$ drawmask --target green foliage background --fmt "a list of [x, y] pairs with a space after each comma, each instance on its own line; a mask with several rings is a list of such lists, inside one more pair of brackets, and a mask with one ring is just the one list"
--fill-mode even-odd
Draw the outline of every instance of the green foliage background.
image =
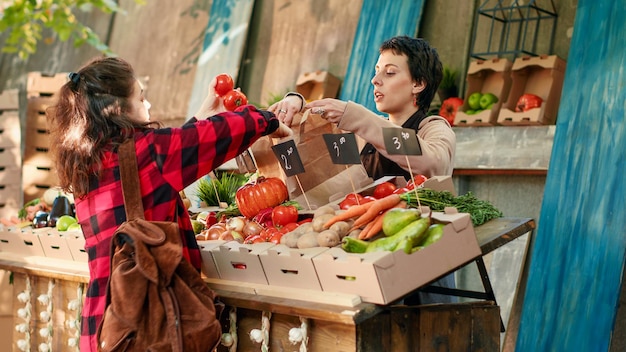
[[[73, 39], [75, 47], [79, 47], [86, 43], [107, 55], [113, 55], [109, 48], [92, 29], [80, 22], [74, 14], [78, 11], [89, 12], [97, 9], [107, 14], [116, 13], [124, 13], [115, 0], [1, 0], [0, 4], [0, 32], [6, 37], [1, 51], [8, 53], [17, 53], [20, 58], [25, 60], [36, 51], [39, 40], [52, 41], [56, 38], [42, 38], [43, 28], [50, 28], [56, 37], [62, 41]], [[144, 4], [146, 0], [134, 0], [139, 4]]]

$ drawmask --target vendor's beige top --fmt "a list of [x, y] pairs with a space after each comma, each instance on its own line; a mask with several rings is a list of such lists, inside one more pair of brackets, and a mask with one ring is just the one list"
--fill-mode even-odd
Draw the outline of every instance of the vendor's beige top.
[[456, 144], [455, 134], [446, 120], [439, 116], [429, 116], [422, 121], [417, 133], [417, 137], [422, 151], [422, 155], [409, 155], [407, 165], [407, 157], [403, 155], [389, 155], [386, 151], [382, 132], [382, 128], [399, 127], [382, 116], [378, 115], [359, 104], [352, 102], [348, 102], [346, 109], [338, 127], [343, 130], [352, 132], [362, 139], [358, 142], [361, 149], [365, 143], [363, 140], [368, 141], [383, 155], [408, 171], [409, 167], [414, 174], [422, 174], [428, 177], [436, 176], [451, 175], [453, 170], [453, 163]]

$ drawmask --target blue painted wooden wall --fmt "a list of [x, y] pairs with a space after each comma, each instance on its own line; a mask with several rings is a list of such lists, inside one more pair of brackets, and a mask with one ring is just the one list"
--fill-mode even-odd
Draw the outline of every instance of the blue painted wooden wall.
[[377, 111], [373, 99], [373, 87], [370, 82], [374, 74], [375, 65], [378, 59], [379, 47], [383, 41], [397, 35], [415, 36], [419, 26], [424, 0], [396, 0], [392, 1], [364, 0], [361, 11], [346, 75], [342, 84], [340, 99], [358, 102], [373, 111]]
[[214, 77], [221, 73], [229, 73], [236, 81], [240, 63], [246, 41], [251, 16], [255, 0], [213, 0], [209, 14], [210, 18], [206, 31], [203, 43], [203, 50], [198, 60], [194, 82], [187, 116], [193, 116], [201, 105], [208, 91], [209, 84]]
[[624, 171], [626, 167], [626, 21], [626, 2], [619, 0], [579, 0], [568, 59], [552, 154], [545, 189], [540, 221], [533, 247], [526, 297], [523, 307], [516, 351], [608, 351], [616, 317], [626, 253], [626, 192]]

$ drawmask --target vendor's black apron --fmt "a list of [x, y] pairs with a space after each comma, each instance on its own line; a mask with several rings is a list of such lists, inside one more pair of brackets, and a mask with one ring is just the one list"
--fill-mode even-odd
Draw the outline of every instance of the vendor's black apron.
[[[372, 144], [367, 143], [360, 153], [361, 161], [369, 176], [376, 180], [384, 176], [403, 176], [407, 181], [411, 179], [410, 173], [402, 168], [397, 164], [379, 153]], [[419, 291], [414, 294], [408, 295], [405, 299], [405, 304], [409, 305], [439, 303], [454, 303], [458, 302], [458, 298], [454, 296], [420, 292]], [[418, 131], [420, 124], [426, 116], [423, 111], [416, 111], [402, 126], [402, 128], [409, 128]], [[454, 272], [432, 283], [436, 286], [455, 288]]]
[[[375, 180], [385, 176], [403, 176], [407, 181], [411, 179], [410, 173], [402, 168], [394, 162], [379, 153], [377, 149], [372, 144], [367, 143], [362, 150], [360, 154], [362, 164], [366, 170], [369, 176]], [[401, 127], [415, 130], [417, 132], [420, 124], [426, 116], [423, 111], [418, 111], [412, 115]]]

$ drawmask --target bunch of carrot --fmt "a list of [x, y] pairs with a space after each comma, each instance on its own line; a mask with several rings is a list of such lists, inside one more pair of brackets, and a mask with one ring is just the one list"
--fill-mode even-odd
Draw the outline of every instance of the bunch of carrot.
[[352, 230], [362, 228], [359, 239], [370, 239], [382, 230], [383, 215], [390, 209], [400, 207], [406, 207], [407, 203], [401, 199], [400, 194], [392, 194], [374, 201], [352, 206], [343, 212], [336, 215], [327, 221], [324, 227], [329, 227], [336, 222], [349, 220], [355, 218], [352, 228]]

